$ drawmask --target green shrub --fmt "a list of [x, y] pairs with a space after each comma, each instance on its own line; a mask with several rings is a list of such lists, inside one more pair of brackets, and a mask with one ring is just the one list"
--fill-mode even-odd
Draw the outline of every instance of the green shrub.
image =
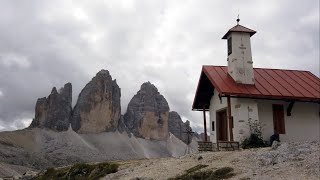
[[74, 164], [69, 170], [67, 174], [67, 179], [70, 180], [84, 180], [88, 177], [89, 177], [91, 173], [94, 169], [95, 168], [94, 166], [96, 165], [82, 164]]
[[[201, 170], [195, 171], [190, 172], [192, 173], [187, 173], [188, 169], [185, 174], [178, 176], [177, 176], [173, 178], [169, 178], [169, 180], [218, 180], [227, 179], [232, 177], [236, 174], [232, 173], [233, 172], [233, 168], [229, 167], [223, 167], [225, 168], [221, 168], [215, 171], [211, 170], [199, 171]], [[194, 167], [193, 169], [195, 169]]]
[[54, 168], [48, 168], [43, 176], [47, 178], [45, 179], [51, 180], [49, 179], [54, 179], [55, 175], [56, 177], [56, 172]]
[[100, 164], [98, 164], [98, 165], [91, 174], [90, 177], [90, 178], [95, 179], [97, 179], [106, 175], [107, 174], [109, 174], [117, 172], [118, 170], [119, 165], [118, 164], [102, 163]]
[[249, 120], [250, 134], [250, 136], [243, 140], [242, 144], [241, 142], [241, 147], [244, 149], [252, 148], [267, 147], [268, 145], [263, 141], [262, 134], [262, 125], [257, 120], [253, 121]]
[[212, 176], [213, 177], [217, 179], [226, 179], [231, 177], [235, 175], [236, 174], [230, 172], [233, 172], [233, 168], [229, 167], [224, 167], [222, 168], [221, 168], [215, 171]]
[[59, 169], [49, 168], [44, 174], [37, 177], [36, 180], [57, 180], [55, 179], [64, 180], [95, 180], [100, 178], [108, 174], [117, 172], [118, 168], [118, 164], [110, 163], [89, 164], [86, 164], [82, 163], [80, 164], [76, 164], [70, 167], [62, 168]]
[[191, 173], [206, 167], [209, 165], [204, 165], [200, 164], [198, 165], [197, 165], [185, 171], [188, 173]]

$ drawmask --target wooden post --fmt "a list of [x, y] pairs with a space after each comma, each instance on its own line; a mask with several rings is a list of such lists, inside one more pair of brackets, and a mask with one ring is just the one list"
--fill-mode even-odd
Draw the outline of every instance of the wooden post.
[[203, 105], [203, 110], [204, 124], [204, 130], [205, 142], [207, 142], [207, 134], [206, 121], [206, 111], [205, 113], [206, 109], [205, 111], [205, 105]]
[[233, 129], [232, 124], [233, 124], [232, 122], [231, 109], [231, 105], [230, 96], [227, 96], [227, 114], [229, 122], [228, 125], [229, 123], [229, 131], [230, 137], [230, 141], [233, 141], [233, 134], [232, 127]]

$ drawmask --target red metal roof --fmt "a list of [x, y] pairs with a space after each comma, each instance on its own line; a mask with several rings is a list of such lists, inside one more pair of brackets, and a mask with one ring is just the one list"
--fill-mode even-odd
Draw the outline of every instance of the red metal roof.
[[228, 35], [232, 32], [243, 32], [251, 34], [249, 35], [251, 36], [255, 34], [257, 32], [253, 30], [238, 24], [238, 25], [235, 26], [228, 31], [222, 38], [223, 39], [227, 39]]
[[199, 81], [198, 86], [193, 105], [193, 109], [197, 109], [202, 106], [197, 104], [203, 103], [203, 99], [199, 100], [199, 94], [203, 94], [208, 84], [204, 85], [200, 82], [206, 82], [203, 79], [207, 78], [210, 82], [213, 88], [216, 88], [220, 95], [224, 96], [247, 97], [252, 98], [275, 99], [288, 100], [307, 101], [320, 102], [320, 79], [309, 71], [289, 70], [274, 69], [254, 68], [255, 85], [238, 84], [234, 81], [232, 77], [228, 74], [226, 66], [203, 66], [201, 76]]

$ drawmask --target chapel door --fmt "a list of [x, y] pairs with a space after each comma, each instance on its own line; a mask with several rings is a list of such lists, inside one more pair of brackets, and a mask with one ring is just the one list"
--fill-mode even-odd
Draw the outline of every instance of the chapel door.
[[285, 127], [284, 112], [284, 108], [282, 104], [273, 104], [272, 106], [273, 112], [273, 116], [274, 132], [276, 134], [285, 134]]
[[227, 131], [227, 110], [221, 110], [223, 111], [219, 111], [216, 113], [217, 127], [217, 141], [226, 141], [228, 140]]

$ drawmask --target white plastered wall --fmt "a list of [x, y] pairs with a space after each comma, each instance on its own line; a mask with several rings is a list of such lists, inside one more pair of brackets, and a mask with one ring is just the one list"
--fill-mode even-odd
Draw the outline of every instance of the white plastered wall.
[[258, 103], [259, 117], [260, 121], [263, 126], [263, 133], [262, 133], [264, 140], [269, 140], [270, 136], [274, 134], [272, 104], [284, 104], [284, 110], [285, 128], [286, 134], [280, 134], [280, 140], [289, 142], [292, 141], [304, 141], [319, 140], [320, 127], [319, 112], [319, 104], [315, 103], [305, 102], [296, 102], [293, 107], [291, 112], [291, 116], [287, 116], [286, 110], [290, 103], [282, 101], [266, 100], [259, 100]]
[[234, 140], [237, 141], [241, 142], [247, 137], [250, 135], [250, 130], [249, 121], [254, 122], [259, 122], [259, 118], [258, 107], [257, 101], [256, 101], [252, 99], [239, 99], [241, 98], [237, 99], [237, 104], [233, 104], [231, 105], [235, 107], [233, 112], [234, 124]]
[[253, 64], [252, 57], [250, 38], [250, 33], [232, 32], [227, 38], [232, 37], [232, 52], [228, 57], [228, 72], [237, 83], [250, 84], [254, 84]]

